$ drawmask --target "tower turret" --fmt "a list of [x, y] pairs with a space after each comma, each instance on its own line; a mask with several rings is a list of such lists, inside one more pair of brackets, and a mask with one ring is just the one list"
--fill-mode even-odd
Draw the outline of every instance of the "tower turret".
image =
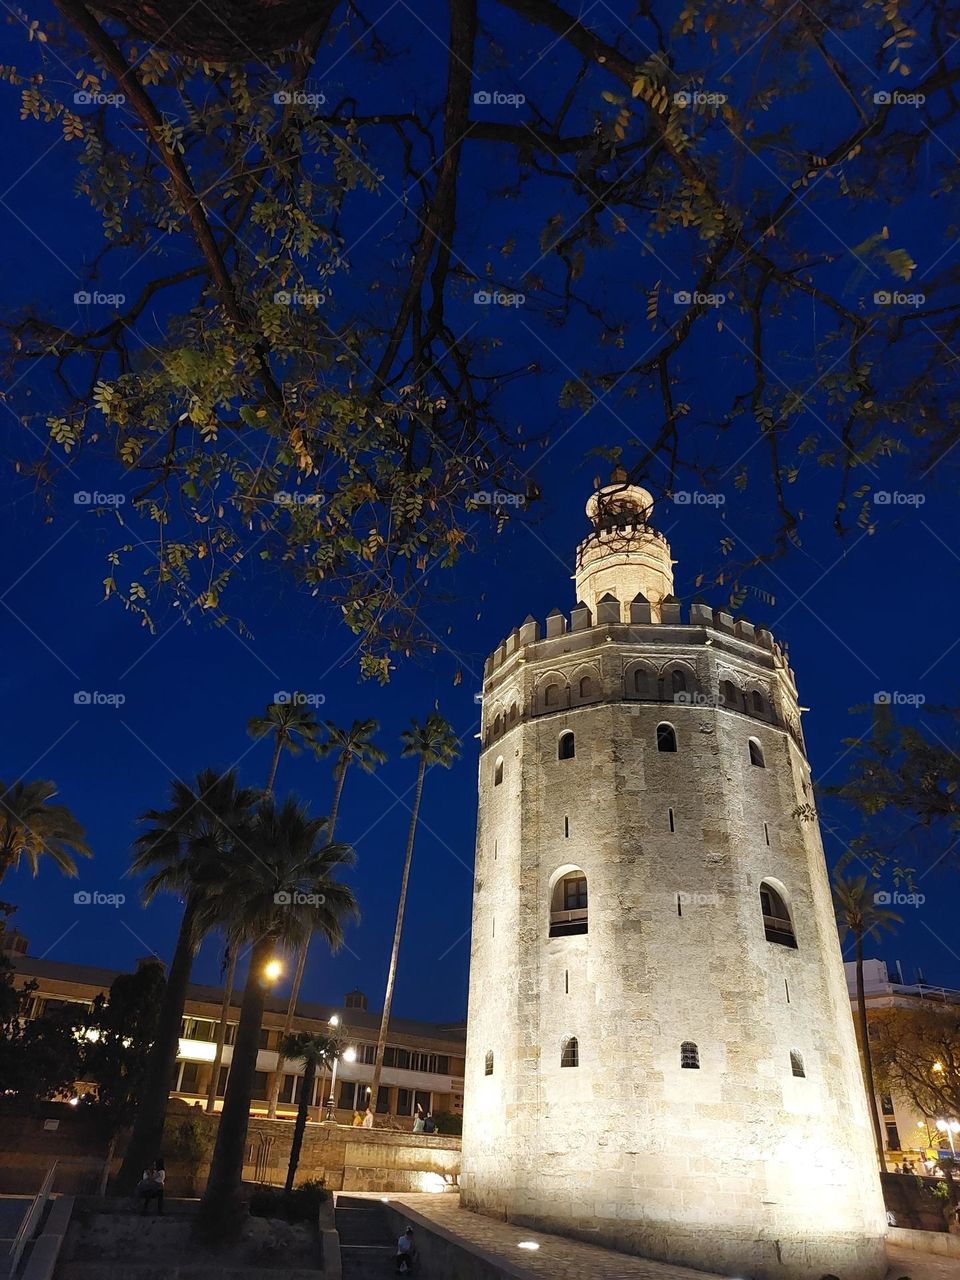
[[577, 548], [575, 581], [578, 601], [590, 608], [593, 619], [597, 617], [597, 604], [606, 596], [612, 596], [621, 604], [621, 620], [630, 622], [629, 605], [639, 597], [650, 605], [651, 621], [660, 622], [662, 601], [673, 594], [673, 574], [670, 547], [665, 537], [650, 524], [653, 507], [653, 496], [644, 488], [628, 483], [626, 471], [618, 467], [614, 471], [608, 484], [597, 489], [586, 502], [586, 513], [593, 527], [589, 535]]

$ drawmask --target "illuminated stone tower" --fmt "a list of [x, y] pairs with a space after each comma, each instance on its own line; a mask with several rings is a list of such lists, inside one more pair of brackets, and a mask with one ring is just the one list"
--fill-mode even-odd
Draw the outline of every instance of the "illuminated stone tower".
[[819, 1280], [826, 1272], [851, 1280], [883, 1277], [885, 1219], [819, 829], [804, 808], [813, 802], [793, 673], [771, 633], [696, 603], [682, 621], [668, 543], [651, 525], [652, 498], [617, 472], [586, 504], [593, 530], [576, 551], [577, 604], [569, 619], [556, 610], [542, 628], [530, 618], [503, 642], [485, 665], [463, 1143], [462, 1201], [475, 1210], [635, 1253], [758, 1280]]

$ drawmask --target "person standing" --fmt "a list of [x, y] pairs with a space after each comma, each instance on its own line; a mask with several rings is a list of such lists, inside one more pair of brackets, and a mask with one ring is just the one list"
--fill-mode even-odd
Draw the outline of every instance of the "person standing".
[[138, 1193], [142, 1200], [141, 1215], [146, 1215], [150, 1200], [157, 1200], [157, 1214], [163, 1215], [165, 1176], [165, 1169], [163, 1157], [158, 1157], [152, 1166], [144, 1171], [142, 1180], [138, 1188]]
[[416, 1256], [416, 1248], [413, 1237], [414, 1233], [412, 1226], [408, 1226], [398, 1240], [396, 1258], [397, 1270], [399, 1274], [407, 1274], [411, 1272]]
[[417, 1102], [412, 1132], [421, 1134], [424, 1130], [425, 1119], [423, 1110], [421, 1105]]
[[369, 1129], [372, 1129], [374, 1124], [374, 1115], [372, 1110], [368, 1103], [362, 1122], [362, 1127]]

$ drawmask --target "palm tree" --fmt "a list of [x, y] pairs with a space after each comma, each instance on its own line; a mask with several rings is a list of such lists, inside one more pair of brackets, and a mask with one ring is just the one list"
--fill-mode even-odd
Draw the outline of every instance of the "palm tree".
[[322, 1033], [299, 1032], [282, 1036], [280, 1045], [282, 1057], [292, 1061], [303, 1061], [305, 1066], [289, 1159], [285, 1188], [287, 1192], [292, 1190], [300, 1156], [310, 1102], [313, 1094], [318, 1067], [330, 1057], [338, 1057], [342, 1049], [342, 1041], [338, 1036]]
[[380, 1082], [395, 981], [408, 885], [426, 769], [439, 764], [448, 769], [459, 756], [459, 741], [449, 723], [437, 712], [431, 712], [422, 726], [413, 720], [409, 729], [402, 732], [402, 757], [417, 757], [419, 762], [417, 779], [409, 827], [396, 921], [370, 1095], [372, 1110], [376, 1113]]
[[312, 817], [292, 797], [279, 807], [267, 797], [257, 809], [248, 844], [240, 848], [223, 893], [222, 910], [237, 935], [252, 943], [251, 961], [241, 1006], [239, 1025], [202, 1210], [203, 1223], [208, 1231], [219, 1236], [239, 1229], [243, 1159], [267, 986], [266, 969], [278, 948], [297, 946], [314, 931], [322, 935], [334, 951], [342, 944], [345, 919], [358, 914], [353, 891], [335, 878], [336, 872], [354, 862], [349, 846], [327, 843], [328, 820]]
[[142, 896], [147, 904], [161, 891], [175, 893], [183, 899], [184, 909], [157, 1026], [156, 1037], [138, 1111], [117, 1182], [118, 1190], [131, 1190], [160, 1149], [171, 1080], [176, 1061], [185, 1000], [194, 956], [203, 937], [219, 921], [218, 897], [237, 849], [243, 846], [259, 791], [238, 787], [235, 769], [221, 775], [208, 768], [200, 772], [192, 785], [176, 779], [171, 786], [171, 803], [169, 809], [148, 811], [139, 818], [145, 829], [135, 842], [131, 873], [150, 872]]
[[[335, 753], [334, 770], [334, 789], [328, 825], [328, 837], [333, 840], [346, 773], [352, 763], [369, 773], [386, 760], [386, 753], [370, 741], [380, 728], [375, 720], [355, 720], [349, 730], [341, 728], [331, 721], [324, 721], [326, 737], [314, 746], [315, 753], [320, 757]], [[300, 946], [283, 1029], [282, 1040], [290, 1035], [305, 968], [310, 942], [309, 936]], [[281, 1051], [270, 1091], [268, 1113], [272, 1119], [276, 1116], [284, 1059]]]
[[71, 878], [77, 875], [76, 856], [91, 857], [91, 851], [86, 842], [84, 829], [67, 806], [49, 803], [57, 793], [56, 783], [46, 780], [25, 781], [21, 779], [8, 786], [0, 781], [0, 881], [10, 868], [17, 868], [22, 856], [29, 862], [33, 875], [37, 875], [41, 854], [50, 857], [61, 872]]
[[878, 903], [872, 880], [868, 875], [844, 875], [838, 867], [833, 874], [832, 885], [835, 909], [841, 940], [852, 934], [855, 948], [857, 1005], [857, 1029], [867, 1097], [873, 1126], [878, 1161], [881, 1172], [885, 1171], [881, 1124], [878, 1110], [865, 998], [863, 968], [863, 944], [866, 937], [878, 941], [884, 928], [894, 932], [896, 924], [902, 923], [902, 917]]
[[[292, 756], [300, 753], [302, 743], [315, 745], [320, 726], [312, 711], [299, 701], [296, 692], [289, 703], [270, 703], [263, 716], [252, 717], [248, 723], [248, 733], [257, 739], [270, 735], [274, 736], [274, 748], [265, 791], [269, 795], [273, 795], [281, 754], [286, 749]], [[208, 1089], [206, 1104], [207, 1113], [214, 1113], [220, 1072], [228, 1028], [229, 1010], [232, 1004], [237, 964], [239, 957], [239, 943], [226, 938], [224, 950], [224, 985], [217, 1031], [215, 1056]], [[271, 1105], [270, 1116], [276, 1116], [276, 1100]], [[278, 1092], [280, 1080], [278, 1071], [275, 1082]]]

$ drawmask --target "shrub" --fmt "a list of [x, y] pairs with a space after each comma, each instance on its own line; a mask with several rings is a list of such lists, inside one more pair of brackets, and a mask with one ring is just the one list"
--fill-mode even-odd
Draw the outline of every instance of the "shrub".
[[459, 1136], [462, 1134], [462, 1116], [448, 1112], [441, 1112], [436, 1114], [435, 1119], [437, 1132], [443, 1134]]
[[293, 1222], [317, 1220], [320, 1206], [331, 1194], [325, 1189], [324, 1179], [308, 1179], [288, 1193], [280, 1188], [264, 1186], [253, 1192], [249, 1201], [249, 1212], [254, 1216], [283, 1219]]

